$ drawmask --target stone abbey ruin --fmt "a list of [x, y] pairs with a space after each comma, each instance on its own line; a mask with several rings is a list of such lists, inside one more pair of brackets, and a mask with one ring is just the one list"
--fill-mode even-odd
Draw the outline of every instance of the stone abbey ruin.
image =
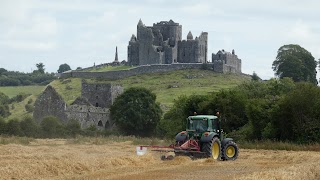
[[123, 88], [119, 85], [105, 84], [91, 84], [82, 82], [81, 97], [79, 97], [69, 106], [50, 84], [41, 95], [40, 95], [35, 102], [35, 109], [33, 115], [34, 119], [39, 123], [47, 116], [54, 116], [60, 119], [63, 123], [67, 123], [69, 120], [73, 119], [79, 121], [81, 128], [87, 128], [93, 125], [99, 129], [111, 129], [114, 127], [114, 123], [110, 117], [110, 107], [113, 103], [116, 97], [123, 92]]
[[[128, 57], [126, 64], [134, 67], [125, 70], [98, 72], [89, 72], [85, 69], [65, 72], [61, 75], [61, 78], [77, 77], [80, 78], [92, 78], [119, 79], [141, 74], [172, 71], [182, 69], [203, 69], [205, 67], [219, 73], [241, 73], [241, 58], [240, 60], [233, 49], [231, 53], [221, 49], [216, 54], [212, 53], [212, 58], [210, 63], [207, 58], [208, 50], [208, 32], [202, 32], [199, 36], [194, 38], [190, 30], [185, 41], [182, 38], [182, 25], [171, 20], [154, 23], [153, 26], [145, 26], [140, 19], [137, 25], [137, 35], [132, 35], [128, 45], [127, 53]], [[89, 84], [82, 81], [81, 97], [78, 97], [71, 105], [67, 105], [61, 96], [57, 93], [53, 87], [49, 86], [46, 89], [38, 98], [35, 103], [35, 110], [33, 116], [40, 123], [45, 116], [52, 115], [57, 117], [65, 123], [72, 118], [80, 122], [82, 128], [86, 128], [93, 125], [100, 129], [109, 129], [113, 127], [115, 123], [111, 120], [109, 109], [116, 97], [123, 92], [123, 88], [119, 85], [103, 84]], [[119, 62], [118, 58], [117, 47], [114, 62], [105, 65], [123, 65], [123, 62]]]

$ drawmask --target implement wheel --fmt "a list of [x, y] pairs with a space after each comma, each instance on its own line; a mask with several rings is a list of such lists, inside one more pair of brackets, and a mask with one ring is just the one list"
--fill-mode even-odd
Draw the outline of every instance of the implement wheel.
[[205, 152], [205, 156], [208, 158], [212, 157], [214, 159], [220, 160], [221, 155], [220, 151], [221, 153], [221, 145], [220, 140], [216, 137], [214, 137], [211, 141], [202, 144], [202, 152]]
[[236, 143], [232, 141], [230, 141], [226, 143], [222, 149], [222, 159], [227, 160], [236, 160], [238, 156], [239, 152], [238, 147]]

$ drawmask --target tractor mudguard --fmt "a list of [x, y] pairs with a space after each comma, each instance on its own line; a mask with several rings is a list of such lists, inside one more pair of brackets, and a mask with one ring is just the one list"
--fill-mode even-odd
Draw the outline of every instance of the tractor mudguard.
[[200, 140], [201, 143], [206, 143], [212, 140], [214, 136], [220, 137], [219, 136], [218, 134], [214, 132], [209, 132], [211, 133], [207, 136], [206, 136], [203, 134]]
[[182, 142], [183, 142], [187, 140], [187, 135], [188, 134], [184, 133], [181, 132], [177, 134], [175, 138], [177, 140], [175, 141]]
[[221, 147], [224, 147], [225, 144], [230, 141], [234, 141], [233, 140], [232, 138], [227, 138], [223, 139], [221, 143]]

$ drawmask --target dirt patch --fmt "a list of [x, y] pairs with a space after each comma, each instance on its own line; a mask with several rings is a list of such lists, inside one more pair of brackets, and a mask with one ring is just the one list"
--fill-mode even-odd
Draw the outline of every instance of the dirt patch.
[[107, 145], [95, 145], [69, 144], [63, 139], [56, 140], [37, 140], [31, 145], [26, 146], [13, 144], [5, 145], [0, 145], [0, 179], [124, 179], [128, 180], [149, 179], [157, 180], [164, 179], [199, 179], [203, 180], [208, 179], [307, 179], [320, 179], [320, 152], [296, 151], [247, 150], [245, 149], [240, 149], [239, 158], [235, 161], [217, 161], [210, 159], [202, 159], [192, 160], [187, 157], [177, 157], [171, 161], [161, 161], [160, 158], [161, 153], [149, 152], [143, 156], [136, 156], [135, 151], [135, 146], [127, 142], [112, 142]]

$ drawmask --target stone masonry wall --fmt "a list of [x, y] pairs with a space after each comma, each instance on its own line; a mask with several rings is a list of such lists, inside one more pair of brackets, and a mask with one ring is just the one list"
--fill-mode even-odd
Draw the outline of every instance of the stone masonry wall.
[[68, 122], [67, 121], [66, 115], [64, 112], [66, 105], [65, 101], [62, 98], [56, 91], [52, 86], [48, 85], [42, 94], [36, 99], [35, 104], [35, 108], [33, 114], [33, 116], [37, 123], [40, 123], [43, 119], [44, 117], [49, 116], [54, 116], [60, 119], [64, 123]]
[[[83, 83], [84, 96], [77, 98], [72, 105], [67, 105], [60, 95], [57, 93], [53, 87], [49, 85], [41, 95], [37, 99], [35, 103], [35, 109], [33, 115], [34, 119], [39, 123], [43, 120], [44, 117], [51, 115], [56, 117], [66, 124], [69, 120], [73, 119], [77, 120], [80, 124], [82, 128], [87, 128], [93, 125], [99, 129], [111, 129], [115, 127], [114, 122], [111, 120], [109, 107], [112, 105], [116, 97], [123, 92], [123, 88], [119, 85], [103, 84], [89, 84]], [[95, 103], [98, 100], [103, 100], [97, 103], [101, 103], [98, 108], [94, 106], [90, 103]], [[92, 102], [89, 101], [86, 96], [93, 98]]]
[[[174, 64], [167, 64], [147, 65], [139, 66], [131, 69], [115, 71], [97, 72], [90, 72], [76, 71], [72, 71], [66, 72], [61, 75], [61, 78], [77, 77], [80, 78], [103, 78], [113, 80], [120, 79], [132, 76], [137, 75], [148, 73], [166, 72], [184, 69], [200, 69], [204, 66], [203, 65], [202, 63], [178, 63]], [[209, 63], [208, 63], [208, 65], [213, 65]]]
[[65, 114], [66, 113], [68, 119], [73, 119], [77, 120], [80, 124], [82, 129], [83, 128], [87, 128], [93, 125], [100, 129], [110, 129], [112, 128], [114, 123], [111, 120], [110, 116], [110, 112], [108, 108], [95, 107], [91, 106], [81, 105], [71, 105], [66, 108]]

